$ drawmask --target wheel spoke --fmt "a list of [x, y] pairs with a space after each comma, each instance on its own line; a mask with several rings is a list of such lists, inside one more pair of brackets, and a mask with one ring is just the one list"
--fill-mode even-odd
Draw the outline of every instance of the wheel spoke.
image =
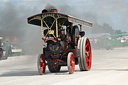
[[89, 66], [90, 62], [90, 59], [88, 55], [88, 59], [87, 57], [88, 61], [87, 62]]
[[86, 49], [88, 46], [88, 42], [85, 47]]

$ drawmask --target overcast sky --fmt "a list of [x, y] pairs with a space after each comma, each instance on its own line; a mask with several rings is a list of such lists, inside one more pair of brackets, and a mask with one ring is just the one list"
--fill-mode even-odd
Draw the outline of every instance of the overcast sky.
[[[115, 29], [121, 29], [123, 31], [127, 31], [128, 33], [128, 0], [0, 0], [0, 19], [3, 13], [4, 15], [3, 11], [4, 12], [6, 12], [5, 8], [7, 8], [7, 5], [13, 4], [10, 6], [14, 6], [14, 8], [21, 11], [23, 10], [27, 11], [24, 14], [28, 16], [32, 14], [36, 14], [40, 13], [42, 9], [46, 6], [47, 3], [49, 3], [55, 6], [59, 9], [61, 9], [58, 11], [68, 13], [72, 15], [73, 16], [78, 17], [83, 19], [87, 19], [87, 20], [95, 23], [96, 21], [99, 24], [107, 23]], [[30, 13], [29, 15], [28, 9], [30, 9]], [[93, 16], [91, 17], [90, 17], [90, 13]], [[21, 8], [23, 8], [24, 9], [21, 10]], [[2, 10], [4, 9], [4, 11]], [[6, 16], [8, 16], [7, 14]], [[88, 18], [89, 16], [90, 18]]]

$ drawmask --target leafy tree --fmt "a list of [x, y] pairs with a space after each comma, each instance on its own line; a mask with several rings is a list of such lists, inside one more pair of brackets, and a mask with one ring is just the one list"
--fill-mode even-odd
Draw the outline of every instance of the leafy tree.
[[121, 30], [115, 30], [115, 34], [122, 34]]
[[99, 23], [94, 23], [92, 31], [93, 34], [103, 33], [116, 34], [122, 34], [122, 31], [120, 30], [114, 30], [109, 24], [105, 23], [101, 25], [97, 24]]

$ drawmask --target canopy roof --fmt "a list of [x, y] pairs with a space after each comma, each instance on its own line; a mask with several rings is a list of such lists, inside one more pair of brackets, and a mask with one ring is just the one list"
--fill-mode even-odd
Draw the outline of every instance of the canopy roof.
[[[39, 26], [41, 26], [41, 19], [42, 19], [49, 25], [57, 19], [58, 23], [62, 25], [66, 25], [65, 26], [72, 24], [70, 23], [76, 24], [74, 23], [87, 26], [92, 27], [92, 23], [79, 19], [72, 17], [71, 16], [59, 13], [54, 13], [46, 12], [48, 13], [43, 13], [39, 14], [29, 17], [28, 18], [28, 23], [31, 24]], [[44, 26], [45, 28], [45, 25]]]

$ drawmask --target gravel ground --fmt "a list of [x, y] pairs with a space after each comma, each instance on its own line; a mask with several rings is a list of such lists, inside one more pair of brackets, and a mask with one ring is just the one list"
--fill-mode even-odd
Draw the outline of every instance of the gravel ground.
[[92, 50], [93, 58], [92, 69], [89, 71], [84, 71], [84, 72], [79, 70], [79, 66], [77, 64], [76, 66], [75, 73], [73, 74], [69, 74], [67, 68], [68, 67], [62, 67], [61, 71], [57, 73], [50, 73], [47, 68], [45, 75], [38, 75], [37, 67], [36, 65], [37, 59], [37, 55], [29, 55], [21, 56], [9, 57], [8, 60], [6, 60], [0, 61], [0, 85], [128, 85], [128, 47], [125, 47], [121, 48], [117, 48], [113, 50]]

